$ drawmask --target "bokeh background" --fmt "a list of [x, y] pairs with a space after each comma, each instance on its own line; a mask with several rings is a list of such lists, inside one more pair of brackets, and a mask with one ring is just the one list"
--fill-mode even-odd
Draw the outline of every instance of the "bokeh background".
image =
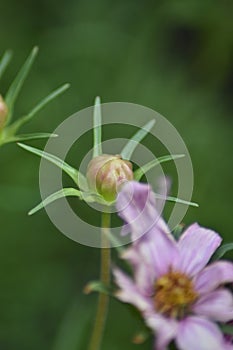
[[[9, 84], [31, 49], [35, 44], [40, 46], [40, 54], [17, 102], [16, 117], [29, 110], [37, 101], [56, 87], [66, 82], [71, 82], [71, 89], [47, 107], [29, 125], [24, 127], [24, 132], [51, 131], [69, 115], [92, 104], [96, 95], [100, 95], [103, 102], [122, 101], [137, 103], [150, 107], [161, 113], [177, 128], [187, 145], [193, 161], [195, 180], [193, 199], [199, 203], [200, 209], [190, 209], [184, 220], [186, 224], [196, 221], [221, 233], [227, 243], [232, 240], [232, 200], [233, 196], [232, 175], [233, 168], [232, 149], [232, 130], [233, 54], [232, 1], [156, 1], [120, 0], [116, 2], [103, 0], [94, 1], [84, 0], [56, 1], [0, 0], [0, 55], [8, 48], [14, 49], [14, 58], [1, 83], [0, 92], [4, 94]], [[43, 211], [32, 217], [27, 217], [27, 211], [39, 201], [38, 175], [39, 159], [26, 153], [13, 144], [0, 148], [0, 265], [1, 275], [0, 298], [0, 350], [7, 350], [85, 350], [96, 301], [96, 295], [84, 296], [82, 292], [84, 286], [89, 280], [98, 278], [99, 250], [82, 246], [70, 240], [56, 230]], [[151, 349], [150, 340], [142, 345], [132, 345], [131, 340], [136, 331], [140, 330], [140, 322], [131, 310], [112, 299], [102, 350], [135, 349]], [[82, 151], [72, 154], [71, 161], [76, 166], [80, 160]], [[44, 142], [34, 141], [31, 145], [43, 147]], [[173, 174], [172, 166], [166, 170]]]

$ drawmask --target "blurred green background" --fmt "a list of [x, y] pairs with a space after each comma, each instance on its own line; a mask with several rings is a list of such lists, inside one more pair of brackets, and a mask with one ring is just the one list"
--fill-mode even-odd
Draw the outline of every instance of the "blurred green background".
[[[51, 131], [69, 115], [92, 104], [95, 96], [100, 94], [103, 102], [122, 101], [131, 102], [151, 107], [166, 117], [177, 129], [184, 139], [192, 157], [195, 176], [195, 185], [193, 199], [199, 203], [200, 209], [190, 209], [184, 221], [188, 224], [195, 221], [215, 229], [222, 234], [226, 242], [232, 240], [232, 199], [233, 195], [232, 176], [233, 167], [232, 150], [232, 126], [233, 58], [232, 1], [157, 1], [121, 0], [116, 2], [103, 0], [93, 1], [85, 0], [57, 1], [1, 0], [0, 43], [0, 55], [8, 48], [13, 48], [15, 56], [2, 81], [0, 92], [4, 94], [9, 84], [31, 49], [36, 43], [40, 48], [40, 54], [26, 83], [17, 104], [16, 117], [28, 111], [34, 104], [56, 87], [66, 82], [71, 82], [71, 89], [41, 112], [22, 132]], [[7, 350], [51, 350], [74, 350], [86, 348], [85, 341], [90, 332], [89, 317], [95, 310], [96, 295], [83, 297], [82, 290], [86, 282], [98, 277], [99, 250], [82, 246], [70, 240], [56, 230], [43, 210], [33, 217], [27, 217], [27, 211], [39, 201], [38, 175], [39, 159], [26, 153], [13, 144], [0, 148], [0, 201], [1, 235], [0, 261], [1, 271], [0, 304], [0, 350]], [[129, 309], [112, 299], [103, 349], [151, 349], [150, 341], [142, 345], [132, 345], [131, 340], [135, 332], [140, 329], [140, 323]], [[78, 153], [76, 159], [73, 155], [72, 163], [77, 165], [80, 158]], [[44, 142], [34, 141], [32, 145], [43, 147]]]

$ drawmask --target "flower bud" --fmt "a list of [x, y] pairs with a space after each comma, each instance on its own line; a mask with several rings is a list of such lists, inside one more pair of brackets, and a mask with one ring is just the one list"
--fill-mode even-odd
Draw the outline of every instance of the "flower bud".
[[0, 130], [3, 129], [4, 126], [7, 118], [8, 109], [7, 106], [4, 101], [1, 95], [0, 96]]
[[87, 173], [87, 178], [90, 189], [93, 190], [103, 196], [105, 200], [110, 202], [115, 200], [119, 186], [125, 182], [133, 180], [133, 176], [132, 165], [129, 161], [122, 160], [120, 155], [111, 155], [103, 154], [92, 159], [88, 166]]

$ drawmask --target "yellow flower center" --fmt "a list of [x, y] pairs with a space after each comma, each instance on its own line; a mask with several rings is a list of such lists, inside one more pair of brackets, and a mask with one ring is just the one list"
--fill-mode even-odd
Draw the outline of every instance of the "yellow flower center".
[[156, 281], [155, 285], [154, 304], [156, 311], [165, 315], [166, 316], [179, 319], [189, 312], [189, 308], [194, 302], [197, 299], [198, 295], [194, 289], [192, 281], [185, 274], [175, 271], [171, 271], [161, 277]]

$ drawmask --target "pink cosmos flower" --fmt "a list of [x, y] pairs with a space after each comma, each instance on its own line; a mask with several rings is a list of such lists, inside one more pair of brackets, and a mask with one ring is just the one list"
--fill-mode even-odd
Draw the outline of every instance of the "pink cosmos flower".
[[115, 280], [120, 289], [116, 294], [121, 301], [133, 304], [142, 314], [146, 323], [155, 333], [155, 350], [165, 350], [173, 339], [180, 350], [220, 350], [233, 349], [232, 345], [227, 343], [216, 322], [225, 323], [233, 319], [233, 300], [232, 293], [222, 285], [233, 281], [233, 263], [225, 261], [217, 261], [207, 266], [209, 260], [221, 242], [221, 237], [212, 230], [201, 227], [196, 223], [190, 226], [182, 235], [178, 242], [174, 240], [167, 226], [156, 210], [154, 195], [149, 185], [130, 182], [124, 185], [117, 199], [117, 208], [120, 216], [130, 228], [133, 240], [141, 236], [124, 252], [123, 257], [133, 266], [133, 279], [118, 269], [114, 269]]

